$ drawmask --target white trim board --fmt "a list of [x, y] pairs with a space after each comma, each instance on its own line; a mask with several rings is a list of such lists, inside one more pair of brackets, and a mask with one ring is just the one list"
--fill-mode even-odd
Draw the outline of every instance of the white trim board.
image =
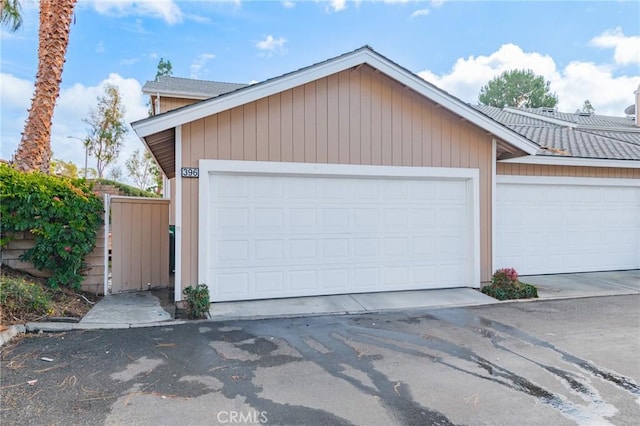
[[[198, 181], [199, 208], [198, 213], [198, 235], [210, 235], [207, 209], [209, 204], [210, 186], [210, 175], [215, 174], [241, 174], [293, 176], [360, 177], [379, 178], [383, 177], [394, 178], [441, 179], [462, 180], [467, 182], [468, 195], [469, 215], [467, 219], [471, 229], [471, 236], [467, 248], [471, 263], [468, 275], [472, 281], [470, 285], [474, 287], [480, 287], [481, 278], [480, 269], [480, 197], [479, 170], [468, 168], [439, 168], [383, 166], [295, 163], [247, 161], [217, 160], [206, 160], [200, 159], [199, 164], [200, 171]], [[198, 244], [198, 283], [208, 283], [207, 264], [209, 245], [205, 238], [200, 238]]]
[[555, 176], [532, 176], [510, 175], [496, 175], [496, 183], [501, 184], [506, 184], [557, 185], [595, 186], [623, 186], [640, 187], [640, 179], [608, 178], [571, 177]]
[[109, 263], [109, 244], [110, 224], [110, 195], [106, 193], [104, 195], [104, 259], [103, 257], [104, 263], [103, 288], [103, 293], [106, 297], [108, 294], [108, 284], [110, 268]]
[[212, 172], [241, 173], [273, 173], [283, 175], [296, 175], [302, 174], [315, 175], [348, 176], [399, 177], [468, 179], [479, 177], [479, 170], [471, 168], [431, 167], [382, 166], [312, 163], [253, 161], [219, 160], [211, 160], [201, 159], [199, 162], [200, 174]]
[[495, 271], [496, 260], [494, 244], [496, 240], [496, 217], [497, 187], [496, 177], [497, 175], [497, 141], [494, 137], [492, 140], [491, 179], [491, 247], [491, 272]]
[[513, 158], [498, 161], [505, 163], [531, 164], [544, 165], [573, 166], [596, 167], [621, 168], [640, 168], [640, 160], [626, 160], [604, 159], [598, 159], [552, 156], [541, 156], [532, 155], [523, 157]]
[[538, 146], [522, 136], [481, 113], [458, 99], [437, 88], [418, 76], [401, 67], [367, 47], [294, 72], [214, 98], [159, 115], [131, 123], [138, 136], [142, 138], [170, 128], [212, 115], [308, 83], [363, 64], [367, 64], [402, 84], [503, 140], [529, 154], [535, 154]]
[[178, 125], [175, 130], [175, 174], [176, 184], [175, 197], [173, 201], [175, 204], [175, 215], [174, 219], [175, 223], [174, 239], [175, 249], [174, 293], [174, 301], [182, 301], [182, 208], [182, 179], [181, 175], [182, 159], [182, 126]]

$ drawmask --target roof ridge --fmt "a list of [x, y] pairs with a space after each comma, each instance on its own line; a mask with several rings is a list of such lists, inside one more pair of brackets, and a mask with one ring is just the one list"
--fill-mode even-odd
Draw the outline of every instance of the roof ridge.
[[[602, 135], [597, 133], [593, 133], [593, 131], [597, 131], [597, 129], [591, 129], [577, 128], [573, 130], [578, 131], [603, 138], [612, 139], [625, 144], [631, 145], [635, 147], [637, 147], [640, 145], [609, 135]], [[619, 133], [623, 133], [625, 132], [621, 132]], [[616, 132], [611, 132], [614, 133]]]
[[[196, 82], [213, 83], [233, 84], [236, 85], [248, 85], [248, 83], [227, 82], [225, 81], [211, 80], [197, 79], [186, 77], [164, 76], [159, 76], [159, 78], [166, 78], [184, 80], [192, 81]], [[153, 81], [159, 81], [157, 80], [150, 80]]]

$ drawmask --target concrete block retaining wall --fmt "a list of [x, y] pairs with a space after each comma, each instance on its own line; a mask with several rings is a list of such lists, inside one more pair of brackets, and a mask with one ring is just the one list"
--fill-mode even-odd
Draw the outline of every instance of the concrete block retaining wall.
[[[1, 256], [2, 264], [17, 270], [23, 271], [37, 277], [47, 278], [52, 275], [51, 271], [46, 270], [42, 271], [35, 268], [32, 263], [20, 260], [20, 257], [29, 249], [35, 245], [35, 240], [33, 235], [29, 232], [14, 234], [14, 239], [7, 244], [2, 250]], [[104, 253], [105, 244], [104, 225], [99, 228], [95, 249], [85, 257], [86, 268], [80, 274], [85, 277], [81, 285], [81, 290], [97, 294], [104, 294], [104, 274], [105, 270]], [[96, 183], [93, 187], [93, 191], [100, 194], [119, 195], [125, 194], [117, 188], [112, 186]]]

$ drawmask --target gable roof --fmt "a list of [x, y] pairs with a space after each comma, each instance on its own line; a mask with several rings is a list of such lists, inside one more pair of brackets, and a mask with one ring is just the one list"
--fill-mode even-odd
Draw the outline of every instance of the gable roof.
[[385, 75], [490, 133], [500, 140], [511, 146], [510, 150], [518, 153], [535, 154], [538, 146], [523, 136], [476, 110], [459, 99], [442, 90], [376, 52], [367, 45], [356, 50], [298, 70], [252, 85], [243, 87], [219, 96], [130, 123], [134, 130], [154, 154], [167, 176], [172, 177], [176, 172], [170, 168], [175, 164], [175, 158], [170, 158], [169, 153], [165, 153], [166, 159], [159, 159], [154, 147], [166, 149], [168, 144], [174, 143], [175, 136], [173, 130], [178, 126], [278, 93], [339, 72], [365, 64], [369, 65]]
[[571, 158], [576, 166], [582, 160], [614, 160], [606, 163], [594, 163], [590, 165], [599, 165], [640, 168], [640, 130], [630, 118], [606, 116], [593, 114], [565, 113], [540, 109], [507, 107], [503, 109], [490, 106], [477, 105], [473, 107], [537, 144], [539, 148], [535, 155], [537, 159], [526, 157], [503, 160], [509, 162], [534, 162], [542, 164], [568, 164]]
[[231, 92], [249, 85], [245, 84], [199, 80], [167, 76], [160, 76], [155, 80], [147, 81], [142, 89], [143, 94], [185, 98], [194, 99], [207, 99]]

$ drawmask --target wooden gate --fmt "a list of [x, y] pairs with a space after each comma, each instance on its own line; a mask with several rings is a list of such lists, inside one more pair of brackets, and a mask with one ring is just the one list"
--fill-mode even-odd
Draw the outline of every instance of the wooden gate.
[[163, 199], [109, 196], [110, 214], [111, 252], [111, 293], [146, 290], [151, 288], [170, 287], [169, 261], [170, 251], [169, 220], [169, 200]]

